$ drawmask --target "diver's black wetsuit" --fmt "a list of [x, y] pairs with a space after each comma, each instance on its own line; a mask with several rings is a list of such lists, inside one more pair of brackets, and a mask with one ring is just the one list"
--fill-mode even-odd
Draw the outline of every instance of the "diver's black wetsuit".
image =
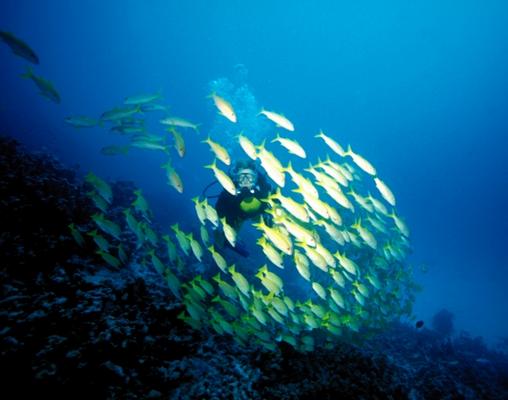
[[[252, 219], [263, 215], [267, 207], [267, 203], [262, 201], [271, 193], [271, 187], [264, 174], [258, 172], [257, 187], [254, 193], [245, 189], [235, 196], [232, 195], [226, 191], [222, 191], [216, 203], [215, 208], [220, 218], [225, 217], [227, 223], [232, 226], [235, 231], [239, 230], [243, 222], [247, 219]], [[223, 235], [216, 231], [215, 240], [217, 246], [222, 247], [223, 245], [230, 247]], [[249, 254], [238, 245], [233, 249], [245, 257]]]
[[[255, 218], [262, 215], [267, 207], [267, 203], [260, 201], [266, 198], [271, 192], [271, 187], [264, 174], [259, 173], [257, 183], [258, 189], [253, 193], [247, 190], [243, 190], [235, 196], [224, 190], [219, 196], [215, 206], [217, 212], [220, 218], [225, 217], [228, 224], [232, 226], [235, 229], [239, 229], [244, 220], [251, 218]], [[249, 211], [245, 211], [241, 204], [249, 205], [253, 201], [259, 201], [260, 205], [257, 209], [253, 209]]]

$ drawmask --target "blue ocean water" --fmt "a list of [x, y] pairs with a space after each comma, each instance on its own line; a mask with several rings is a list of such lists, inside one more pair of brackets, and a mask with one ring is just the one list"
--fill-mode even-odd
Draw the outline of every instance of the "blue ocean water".
[[[493, 341], [508, 334], [508, 219], [505, 208], [508, 203], [507, 115], [508, 103], [508, 4], [502, 1], [322, 2], [159, 1], [22, 1], [4, 0], [0, 8], [0, 30], [10, 31], [31, 45], [41, 59], [34, 70], [54, 83], [63, 100], [58, 106], [41, 97], [32, 83], [19, 77], [28, 62], [11, 54], [7, 46], [0, 46], [0, 133], [15, 136], [30, 147], [56, 154], [63, 162], [110, 179], [132, 179], [145, 193], [162, 227], [178, 221], [189, 225], [194, 213], [190, 200], [214, 179], [211, 172], [201, 167], [212, 159], [209, 150], [201, 142], [210, 131], [227, 143], [232, 135], [207, 98], [213, 86], [232, 84], [248, 109], [264, 107], [284, 113], [296, 124], [295, 138], [318, 154], [324, 151], [313, 136], [321, 129], [368, 158], [397, 195], [397, 210], [410, 226], [413, 253], [408, 261], [418, 267], [425, 264], [427, 272], [416, 274], [424, 289], [415, 303], [415, 314], [426, 322], [443, 307], [455, 314], [456, 327]], [[123, 143], [122, 138], [102, 128], [76, 130], [63, 122], [68, 115], [84, 114], [95, 117], [121, 103], [127, 95], [160, 91], [173, 113], [201, 124], [199, 134], [186, 135], [187, 153], [183, 159], [173, 158], [186, 186], [182, 196], [165, 183], [162, 154], [135, 150], [125, 157], [107, 157], [100, 154], [101, 146]], [[267, 125], [251, 122], [249, 133], [262, 139]]]

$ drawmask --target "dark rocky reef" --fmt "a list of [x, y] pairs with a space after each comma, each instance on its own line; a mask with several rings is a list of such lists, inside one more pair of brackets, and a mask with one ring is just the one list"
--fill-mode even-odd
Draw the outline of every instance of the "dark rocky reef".
[[92, 211], [91, 205], [85, 196], [83, 187], [76, 178], [76, 171], [63, 168], [57, 160], [48, 155], [30, 155], [20, 150], [17, 142], [11, 139], [2, 138], [0, 144], [0, 215], [1, 219], [0, 250], [2, 257], [1, 270], [8, 270], [10, 275], [22, 278], [31, 278], [38, 272], [50, 272], [56, 264], [69, 258], [80, 251], [70, 235], [67, 225], [73, 222], [82, 223], [87, 219]]
[[[178, 399], [386, 399], [508, 399], [508, 368], [506, 355], [487, 348], [480, 339], [462, 334], [455, 338], [426, 328], [418, 330], [409, 325], [395, 324], [387, 332], [359, 344], [341, 344], [332, 350], [318, 349], [311, 353], [301, 354], [281, 344], [277, 353], [257, 349], [239, 347], [231, 338], [192, 330], [176, 317], [183, 309], [152, 268], [134, 263], [119, 270], [111, 270], [91, 248], [78, 246], [73, 240], [67, 226], [72, 222], [85, 226], [94, 210], [85, 193], [87, 189], [77, 171], [65, 168], [49, 155], [28, 153], [10, 138], [0, 138], [0, 247], [2, 258], [0, 269], [0, 364], [2, 380], [2, 399], [23, 398], [36, 395], [43, 398]], [[115, 200], [112, 213], [120, 218], [121, 208], [132, 201], [132, 184], [124, 182], [114, 184]]]

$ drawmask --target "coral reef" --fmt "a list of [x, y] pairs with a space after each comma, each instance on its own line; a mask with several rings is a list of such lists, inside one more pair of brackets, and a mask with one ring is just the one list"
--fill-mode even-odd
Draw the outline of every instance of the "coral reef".
[[[91, 248], [77, 246], [67, 227], [72, 222], [86, 226], [93, 209], [78, 171], [67, 170], [49, 155], [28, 153], [11, 139], [0, 138], [0, 247], [2, 258], [0, 269], [0, 362], [4, 399], [24, 397], [35, 394], [39, 397], [148, 399], [153, 398], [190, 399], [262, 399], [393, 398], [429, 399], [436, 398], [499, 399], [508, 398], [508, 360], [505, 354], [488, 348], [480, 338], [472, 338], [463, 332], [454, 338], [443, 330], [417, 329], [407, 324], [394, 324], [384, 333], [355, 344], [342, 344], [331, 350], [320, 348], [308, 353], [298, 353], [290, 346], [279, 342], [275, 352], [240, 346], [228, 336], [220, 336], [211, 331], [195, 331], [178, 318], [183, 306], [162, 283], [157, 272], [137, 261], [135, 250], [128, 248], [131, 259], [130, 265], [117, 269], [110, 268]], [[133, 185], [126, 181], [113, 184], [115, 202], [111, 212], [120, 219], [121, 207], [132, 202]]]
[[11, 139], [3, 138], [0, 147], [0, 169], [2, 177], [0, 181], [0, 210], [2, 229], [0, 240], [0, 254], [2, 254], [2, 268], [19, 277], [50, 270], [59, 261], [67, 259], [76, 253], [83, 254], [68, 233], [67, 225], [73, 222], [80, 223], [92, 212], [88, 199], [84, 196], [84, 188], [76, 181], [76, 171], [62, 168], [56, 159], [50, 156], [32, 156], [29, 160], [25, 159], [25, 153], [18, 151], [16, 142]]

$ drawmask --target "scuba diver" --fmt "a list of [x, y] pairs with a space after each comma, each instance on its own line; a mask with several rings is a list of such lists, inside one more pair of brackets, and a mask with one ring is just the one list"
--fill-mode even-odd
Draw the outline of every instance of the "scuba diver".
[[[237, 195], [232, 195], [224, 190], [220, 194], [216, 203], [215, 208], [220, 218], [225, 218], [227, 223], [232, 226], [237, 233], [246, 219], [252, 219], [263, 215], [267, 207], [267, 203], [262, 201], [271, 193], [271, 187], [267, 180], [266, 176], [258, 170], [254, 161], [250, 160], [241, 160], [236, 162], [231, 170], [230, 175], [237, 188]], [[225, 246], [229, 247], [246, 258], [249, 254], [243, 246], [239, 242], [233, 248], [225, 238], [223, 233], [219, 228], [215, 232], [215, 243], [217, 247], [221, 248]], [[264, 217], [271, 217], [268, 214]]]

